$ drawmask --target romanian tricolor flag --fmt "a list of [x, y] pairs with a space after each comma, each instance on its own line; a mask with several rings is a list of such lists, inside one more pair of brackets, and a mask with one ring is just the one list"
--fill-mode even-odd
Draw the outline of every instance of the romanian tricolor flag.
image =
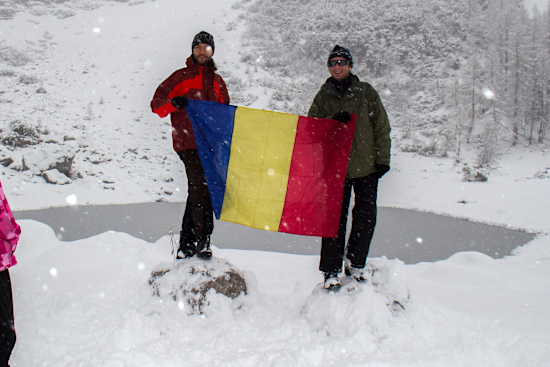
[[334, 120], [321, 119], [233, 106], [213, 102], [188, 99], [187, 113], [191, 121], [210, 193], [215, 218], [260, 229], [312, 236], [333, 237], [337, 235], [347, 163], [355, 128], [355, 115], [347, 125]]

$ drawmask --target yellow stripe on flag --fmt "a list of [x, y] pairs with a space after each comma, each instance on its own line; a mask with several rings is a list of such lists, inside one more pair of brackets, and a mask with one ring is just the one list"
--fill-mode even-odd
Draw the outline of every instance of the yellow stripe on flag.
[[235, 112], [235, 118], [225, 193], [220, 219], [226, 221], [233, 222], [265, 230], [278, 231], [285, 200], [289, 174], [299, 116], [287, 114], [238, 107]]

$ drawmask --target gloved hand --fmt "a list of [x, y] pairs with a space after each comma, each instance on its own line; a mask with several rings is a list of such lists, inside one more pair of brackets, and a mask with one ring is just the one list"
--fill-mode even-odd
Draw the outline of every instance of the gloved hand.
[[188, 102], [186, 97], [181, 96], [177, 96], [173, 98], [172, 98], [171, 102], [173, 106], [179, 109], [185, 108], [187, 106]]
[[337, 120], [341, 123], [343, 124], [348, 122], [351, 120], [351, 116], [349, 112], [345, 111], [342, 111], [338, 112], [333, 115], [333, 119]]
[[390, 170], [390, 167], [387, 165], [379, 164], [375, 164], [377, 171], [377, 175], [379, 179]]

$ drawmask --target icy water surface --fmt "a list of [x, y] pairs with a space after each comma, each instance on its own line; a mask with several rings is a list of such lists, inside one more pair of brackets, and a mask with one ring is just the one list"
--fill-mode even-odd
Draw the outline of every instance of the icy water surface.
[[[458, 252], [465, 251], [478, 251], [497, 259], [510, 254], [513, 249], [530, 241], [535, 235], [519, 231], [466, 221], [461, 219], [410, 210], [379, 207], [377, 225], [368, 257], [379, 257], [384, 255], [390, 259], [398, 258], [408, 264], [413, 264], [418, 262], [443, 260]], [[179, 232], [185, 203], [145, 203], [121, 205], [81, 206], [14, 212], [15, 219], [33, 219], [49, 225], [55, 232], [60, 240], [71, 241], [90, 237], [110, 230], [127, 233], [150, 242], [155, 242], [163, 236], [167, 235], [171, 227], [175, 235]], [[320, 238], [263, 231], [227, 222], [216, 221], [212, 242], [216, 247], [225, 248], [272, 251], [308, 255], [318, 255], [320, 248]]]

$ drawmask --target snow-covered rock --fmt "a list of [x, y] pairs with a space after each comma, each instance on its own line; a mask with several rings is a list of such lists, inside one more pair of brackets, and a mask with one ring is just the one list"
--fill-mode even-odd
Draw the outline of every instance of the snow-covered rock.
[[46, 171], [55, 169], [56, 170], [68, 177], [70, 174], [75, 154], [72, 150], [64, 146], [55, 144], [46, 144], [36, 149], [29, 149], [23, 152], [24, 170], [31, 170], [34, 174], [39, 175]]
[[369, 258], [366, 266], [367, 272], [367, 282], [359, 283], [349, 277], [341, 275], [342, 287], [338, 292], [329, 292], [322, 288], [323, 283], [319, 284], [307, 299], [303, 308], [302, 314], [311, 326], [318, 331], [323, 331], [332, 336], [350, 337], [359, 335], [363, 338], [372, 339], [372, 341], [384, 339], [389, 335], [394, 319], [407, 309], [410, 296], [409, 273], [404, 263], [399, 260], [388, 260], [384, 255], [380, 258]]
[[1, 164], [5, 167], [7, 167], [14, 162], [14, 161], [9, 151], [3, 147], [1, 145], [0, 147], [0, 164]]
[[487, 170], [480, 168], [476, 168], [472, 169], [468, 166], [466, 164], [463, 168], [464, 175], [463, 176], [463, 181], [466, 182], [486, 182], [488, 179], [489, 174]]
[[42, 173], [42, 176], [46, 181], [47, 182], [51, 184], [58, 184], [63, 185], [72, 183], [71, 179], [68, 178], [68, 177], [61, 173], [56, 169], [52, 169]]
[[247, 293], [247, 286], [244, 277], [236, 267], [224, 259], [215, 257], [207, 261], [198, 259], [194, 258], [161, 263], [152, 270], [149, 282], [153, 288], [155, 294], [162, 298], [170, 297], [177, 301], [180, 307], [186, 310], [188, 314], [202, 313], [204, 307], [209, 304], [208, 296], [211, 292], [222, 294], [232, 299]]

